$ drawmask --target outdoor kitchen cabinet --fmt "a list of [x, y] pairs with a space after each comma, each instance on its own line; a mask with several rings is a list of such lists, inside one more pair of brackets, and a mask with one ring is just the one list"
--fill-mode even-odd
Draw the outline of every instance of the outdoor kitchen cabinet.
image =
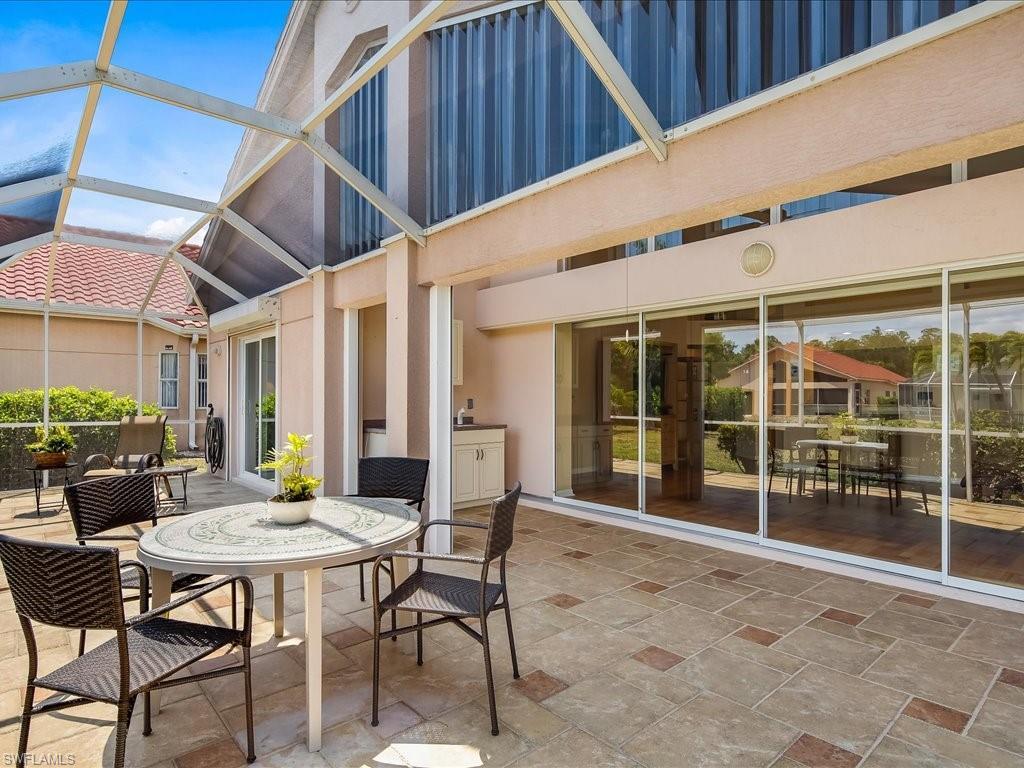
[[468, 427], [456, 427], [453, 433], [453, 469], [452, 502], [455, 507], [464, 507], [487, 503], [505, 492], [505, 430], [503, 426], [473, 425]]

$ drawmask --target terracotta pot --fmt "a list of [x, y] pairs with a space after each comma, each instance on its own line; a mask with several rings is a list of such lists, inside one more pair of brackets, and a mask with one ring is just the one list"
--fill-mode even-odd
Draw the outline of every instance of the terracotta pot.
[[69, 453], [63, 452], [32, 452], [32, 456], [36, 467], [41, 468], [50, 468], [59, 467], [65, 464], [69, 458]]
[[316, 498], [309, 500], [294, 502], [285, 502], [268, 500], [267, 505], [272, 519], [277, 523], [283, 525], [295, 525], [308, 521], [317, 502]]

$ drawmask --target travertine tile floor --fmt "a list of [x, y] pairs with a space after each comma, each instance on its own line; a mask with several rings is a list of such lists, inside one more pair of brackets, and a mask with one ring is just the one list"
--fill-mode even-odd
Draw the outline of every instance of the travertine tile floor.
[[[453, 626], [427, 633], [422, 668], [395, 644], [385, 642], [381, 726], [369, 727], [370, 612], [359, 600], [356, 569], [332, 570], [325, 591], [324, 748], [314, 756], [304, 746], [303, 650], [301, 637], [272, 638], [270, 581], [257, 580], [255, 651], [257, 766], [411, 766], [420, 767], [527, 766], [1024, 766], [1024, 615], [888, 587], [646, 533], [638, 533], [521, 506], [509, 580], [522, 678], [514, 683], [501, 621], [493, 628], [501, 736], [490, 736], [480, 649]], [[244, 721], [240, 680], [225, 678], [173, 690], [147, 739], [134, 722], [127, 757], [131, 766], [230, 768], [243, 763]], [[73, 757], [77, 766], [104, 764], [112, 756], [111, 708], [97, 705], [35, 718], [30, 745], [37, 761]], [[14, 753], [27, 660], [8, 591], [0, 593], [0, 754]], [[0, 528], [15, 535], [69, 540], [67, 513], [36, 521], [24, 499], [0, 500]], [[245, 490], [197, 477], [191, 488], [195, 508], [254, 497]], [[71, 658], [72, 639], [67, 632], [45, 630], [41, 636], [43, 670]], [[204, 621], [224, 621], [229, 614], [225, 595], [215, 595], [186, 616]], [[301, 582], [289, 579], [287, 632], [301, 632]], [[479, 532], [466, 530], [455, 537], [458, 551], [471, 552], [482, 546]], [[486, 512], [472, 509], [463, 516], [480, 520]]]

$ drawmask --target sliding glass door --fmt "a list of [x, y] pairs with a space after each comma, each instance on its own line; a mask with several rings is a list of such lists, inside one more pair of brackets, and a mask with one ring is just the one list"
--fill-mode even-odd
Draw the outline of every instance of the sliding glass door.
[[636, 514], [639, 508], [639, 479], [642, 466], [639, 456], [639, 382], [640, 370], [639, 317], [631, 316], [557, 325], [555, 329], [556, 364], [555, 401], [556, 422], [555, 455], [556, 495], [584, 503]]
[[948, 272], [948, 303], [941, 273], [752, 299], [748, 301], [555, 325], [555, 495], [584, 505], [751, 539], [773, 546], [1018, 597], [1024, 587], [1024, 555], [1019, 542], [1024, 525], [1024, 264]]
[[644, 512], [648, 515], [750, 534], [758, 532], [758, 393], [759, 311], [756, 301], [742, 305], [645, 314], [644, 356], [645, 476]]
[[932, 571], [941, 569], [941, 355], [942, 341], [941, 282], [938, 275], [909, 281], [892, 280], [883, 283], [797, 295], [769, 297], [766, 322], [766, 410], [768, 433], [767, 536], [774, 540]]
[[1020, 545], [1024, 523], [1024, 266], [950, 273], [949, 333], [950, 427], [949, 485], [950, 493], [949, 574], [954, 577], [982, 581], [1002, 586], [1024, 588], [1024, 548]]
[[275, 481], [274, 471], [258, 469], [276, 443], [276, 340], [273, 335], [241, 341], [239, 349], [241, 401], [242, 405], [240, 439], [242, 444], [240, 473], [242, 477], [257, 481]]

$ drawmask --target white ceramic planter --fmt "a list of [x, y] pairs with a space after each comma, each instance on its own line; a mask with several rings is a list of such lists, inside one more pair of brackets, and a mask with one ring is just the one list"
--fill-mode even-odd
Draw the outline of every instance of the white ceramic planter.
[[309, 519], [317, 501], [316, 499], [296, 502], [281, 502], [268, 500], [267, 505], [272, 519], [277, 523], [283, 525], [294, 525], [302, 523]]
[[859, 439], [858, 435], [841, 435], [841, 441], [845, 444], [856, 444]]

